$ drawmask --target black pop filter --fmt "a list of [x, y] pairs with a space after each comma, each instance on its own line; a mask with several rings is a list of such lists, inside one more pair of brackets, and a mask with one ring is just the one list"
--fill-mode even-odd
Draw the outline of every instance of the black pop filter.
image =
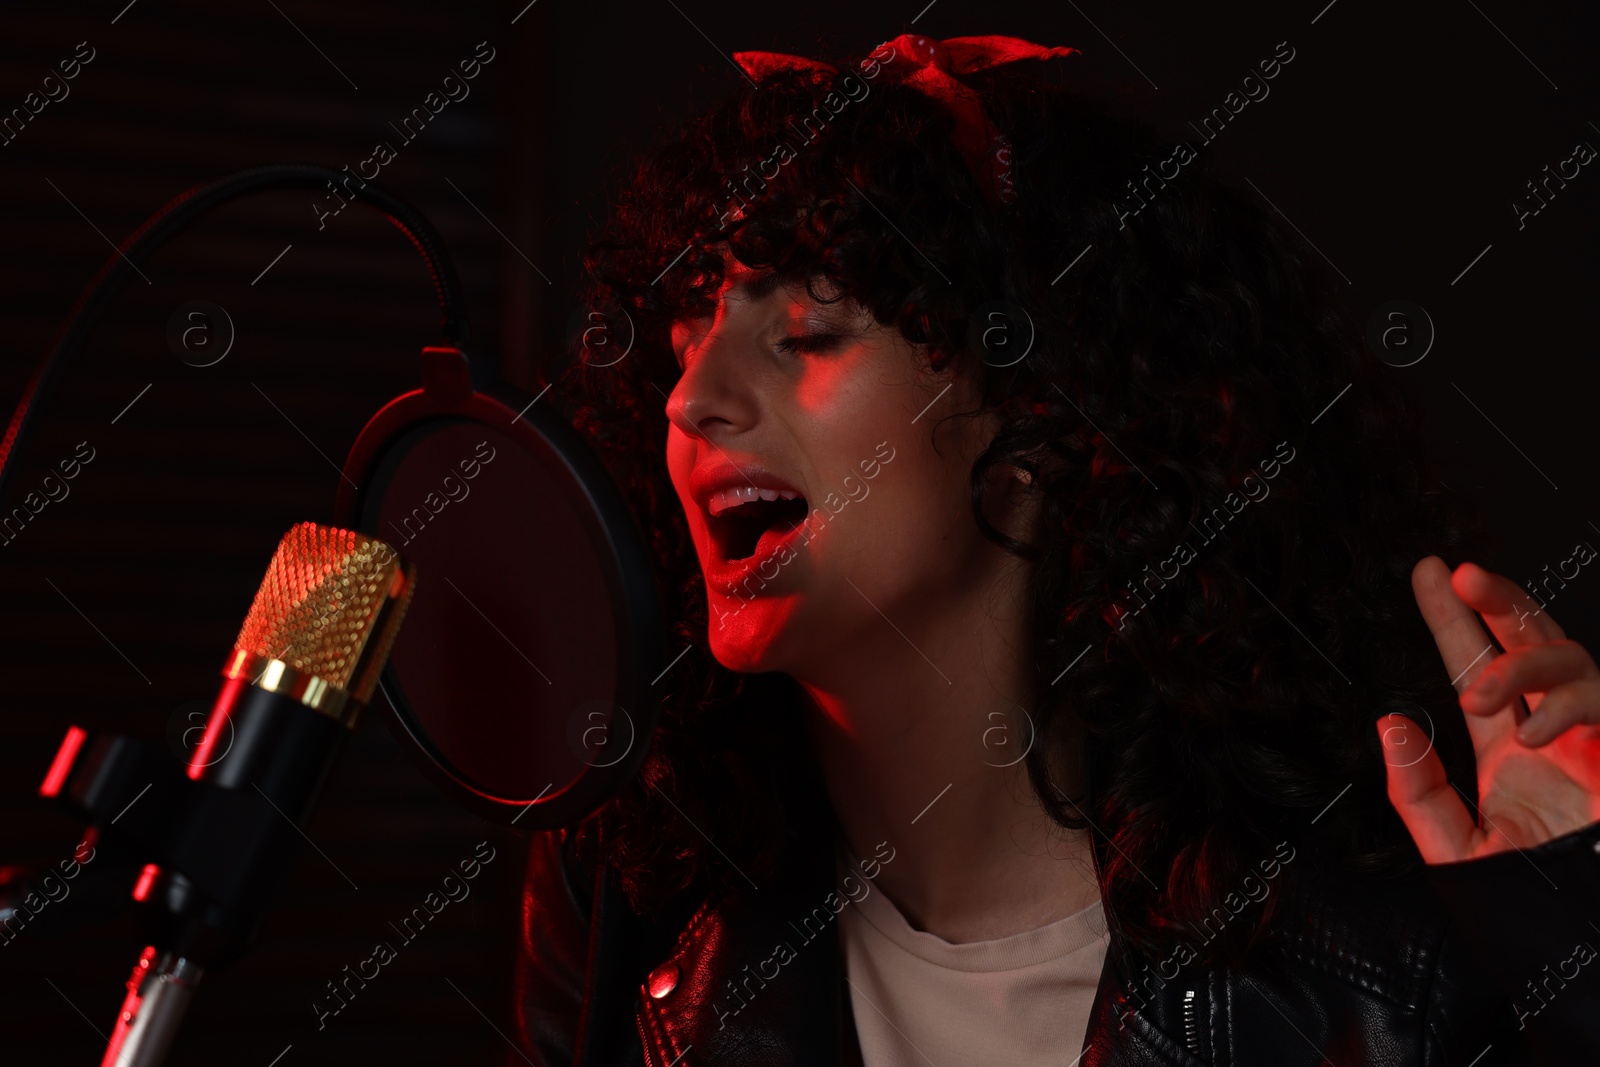
[[662, 624], [655, 580], [642, 540], [614, 484], [594, 453], [551, 408], [498, 383], [482, 393], [473, 386], [466, 356], [456, 347], [431, 347], [423, 350], [423, 387], [392, 400], [368, 422], [346, 459], [337, 507], [338, 523], [385, 541], [416, 566], [416, 593], [379, 684], [400, 743], [454, 800], [489, 819], [531, 828], [551, 828], [576, 822], [617, 792], [639, 768], [655, 725], [656, 706], [650, 689], [660, 669]]

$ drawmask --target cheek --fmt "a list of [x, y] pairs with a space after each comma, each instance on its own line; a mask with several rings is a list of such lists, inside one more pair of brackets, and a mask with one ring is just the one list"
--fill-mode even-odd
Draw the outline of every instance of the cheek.
[[[799, 438], [808, 441], [815, 474], [813, 507], [826, 507], [840, 527], [835, 558], [845, 567], [860, 566], [924, 572], [945, 567], [939, 561], [962, 560], [972, 537], [982, 538], [971, 517], [967, 485], [971, 461], [968, 447], [946, 429], [939, 433], [936, 448], [930, 420], [943, 412], [933, 411], [914, 424], [911, 419], [932, 397], [898, 381], [892, 387], [846, 391], [825, 418], [810, 419], [796, 428]], [[873, 375], [859, 375], [857, 380], [872, 383]]]
[[892, 397], [875, 381], [873, 371], [877, 364], [871, 351], [859, 349], [834, 357], [831, 361], [814, 361], [794, 383], [783, 403], [790, 404], [797, 416], [838, 440], [841, 430], [851, 435], [869, 432], [866, 428], [885, 421]]
[[[963, 558], [968, 541], [979, 535], [967, 506], [964, 478], [930, 452], [925, 457], [914, 451], [902, 433], [892, 460], [876, 464], [876, 476], [869, 479], [858, 466], [847, 485], [866, 497], [848, 503], [838, 517], [848, 529], [849, 555], [860, 565], [888, 572], [924, 574], [942, 571]], [[837, 488], [837, 501], [849, 499], [843, 487]], [[870, 443], [864, 456], [875, 458]]]

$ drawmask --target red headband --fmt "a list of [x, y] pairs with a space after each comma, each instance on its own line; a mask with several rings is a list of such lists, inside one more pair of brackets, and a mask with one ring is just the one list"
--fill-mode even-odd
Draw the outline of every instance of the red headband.
[[[912, 69], [901, 77], [904, 83], [940, 102], [956, 120], [953, 141], [989, 198], [996, 203], [1009, 204], [1016, 198], [1011, 173], [1011, 144], [1005, 136], [994, 129], [983, 110], [979, 94], [955, 77], [1026, 59], [1041, 59], [1080, 53], [1072, 47], [1044, 47], [1019, 38], [994, 35], [937, 39], [904, 33], [872, 50], [874, 58], [886, 48], [893, 49], [887, 63], [905, 57]], [[837, 75], [837, 69], [824, 62], [782, 53], [754, 51], [734, 53], [733, 58], [751, 77], [758, 80], [775, 71], [797, 69]], [[893, 69], [904, 72], [905, 65]]]

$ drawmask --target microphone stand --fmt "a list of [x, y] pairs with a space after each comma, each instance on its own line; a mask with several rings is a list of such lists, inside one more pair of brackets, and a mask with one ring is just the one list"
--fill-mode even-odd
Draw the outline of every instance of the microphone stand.
[[141, 955], [128, 982], [128, 990], [108, 1045], [101, 1067], [160, 1063], [164, 1060], [204, 970], [198, 964], [171, 951], [160, 951], [149, 945]]

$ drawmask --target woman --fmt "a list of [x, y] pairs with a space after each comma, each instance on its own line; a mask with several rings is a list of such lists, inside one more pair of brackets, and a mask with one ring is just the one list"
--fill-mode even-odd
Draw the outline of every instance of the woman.
[[[1425, 472], [1410, 400], [1336, 312], [1320, 259], [1256, 202], [1206, 176], [1193, 150], [1101, 113], [1063, 85], [1067, 53], [1012, 39], [901, 37], [844, 66], [764, 53], [738, 54], [752, 83], [646, 157], [588, 258], [597, 323], [626, 313], [638, 336], [626, 358], [578, 361], [555, 392], [631, 493], [688, 650], [662, 677], [662, 722], [638, 782], [581, 827], [534, 838], [519, 963], [520, 1061], [542, 1064], [1452, 1064], [1565, 1063], [1595, 1047], [1600, 906], [1600, 671], [1527, 594], [1467, 560], [1479, 554], [1471, 511]], [[1515, 737], [1522, 700], [1540, 713], [1526, 742]]]

